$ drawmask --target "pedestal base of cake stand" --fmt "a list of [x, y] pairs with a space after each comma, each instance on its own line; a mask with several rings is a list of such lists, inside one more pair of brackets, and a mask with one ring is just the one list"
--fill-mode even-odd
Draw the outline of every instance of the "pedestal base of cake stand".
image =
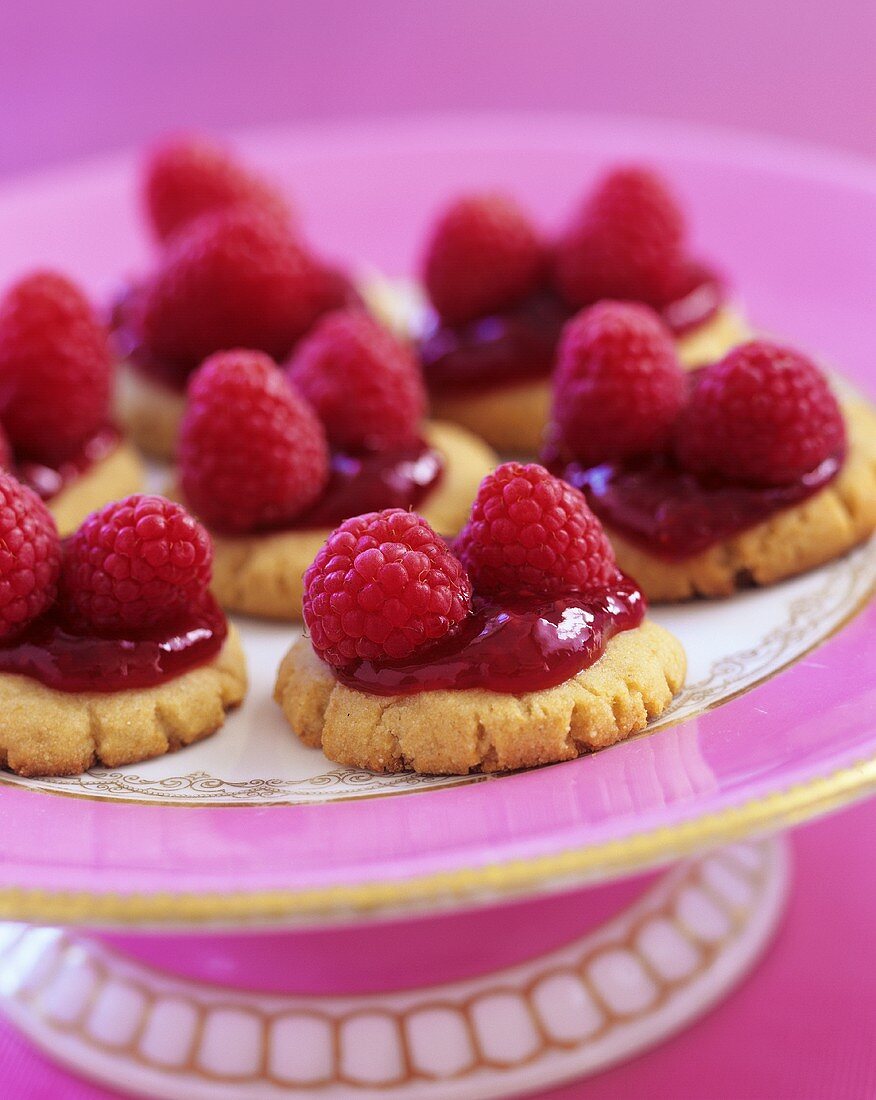
[[[416, 989], [410, 970], [397, 988], [337, 993], [337, 976], [327, 982], [327, 990], [303, 992], [295, 953], [306, 951], [307, 937], [294, 933], [227, 937], [229, 985], [205, 979], [195, 956], [213, 936], [192, 937], [184, 966], [177, 935], [163, 958], [161, 936], [150, 937], [148, 951], [122, 950], [105, 937], [61, 929], [18, 924], [0, 924], [0, 1008], [47, 1055], [76, 1073], [134, 1095], [171, 1100], [260, 1100], [391, 1096], [400, 1100], [474, 1100], [530, 1092], [616, 1064], [667, 1038], [708, 1010], [752, 967], [777, 925], [786, 896], [788, 875], [786, 842], [779, 838], [722, 849], [642, 879], [642, 890], [618, 906], [596, 896], [611, 884], [569, 894], [568, 904], [580, 907], [583, 932], [569, 943], [489, 972]], [[220, 936], [210, 947], [212, 975], [225, 940]], [[246, 950], [254, 951], [251, 987], [245, 988]], [[264, 976], [266, 941], [274, 964], [270, 982]], [[295, 992], [278, 991], [284, 973]], [[338, 951], [344, 952], [345, 932], [338, 929]]]

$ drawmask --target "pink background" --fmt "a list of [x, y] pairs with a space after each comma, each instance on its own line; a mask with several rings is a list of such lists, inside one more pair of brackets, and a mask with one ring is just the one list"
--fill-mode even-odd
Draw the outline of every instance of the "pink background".
[[875, 5], [867, 0], [838, 0], [826, 5], [790, 0], [467, 0], [184, 0], [81, 0], [73, 5], [50, 0], [7, 1], [0, 8], [0, 175], [131, 144], [180, 121], [211, 128], [233, 128], [300, 120], [461, 109], [536, 108], [646, 114], [743, 127], [876, 155]]
[[[864, 0], [816, 6], [795, 0], [651, 2], [642, 0], [320, 0], [310, 3], [227, 0], [82, 0], [77, 4], [0, 2], [0, 176], [133, 144], [178, 123], [223, 130], [290, 121], [466, 109], [535, 108], [645, 114], [733, 126], [835, 146], [876, 157], [875, 5]], [[674, 1043], [584, 1085], [568, 1086], [551, 1097], [671, 1096], [678, 1100], [703, 1096], [704, 1081], [722, 1081], [715, 1095], [841, 1100], [876, 1095], [876, 1065], [871, 1040], [876, 1024], [871, 932], [876, 919], [871, 846], [863, 842], [876, 831], [876, 804], [804, 829], [796, 839], [798, 882], [784, 931], [761, 969], [717, 1011]], [[6, 1094], [39, 1100], [62, 1095], [72, 1100], [105, 1094], [69, 1084], [0, 1025], [0, 1063]]]

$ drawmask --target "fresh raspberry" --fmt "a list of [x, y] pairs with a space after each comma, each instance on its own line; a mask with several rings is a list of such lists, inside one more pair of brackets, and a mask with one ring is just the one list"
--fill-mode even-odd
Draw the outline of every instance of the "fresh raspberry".
[[318, 260], [283, 227], [249, 210], [235, 209], [202, 217], [172, 239], [150, 284], [144, 289], [138, 308], [140, 329], [144, 344], [156, 358], [193, 367], [213, 352], [238, 347], [259, 349], [279, 360], [286, 357], [296, 342], [323, 313], [348, 303], [349, 285]]
[[544, 270], [545, 251], [536, 231], [526, 215], [513, 200], [497, 193], [459, 198], [440, 214], [433, 227], [422, 262], [423, 280], [433, 305], [445, 322], [458, 324], [514, 306], [537, 287]]
[[432, 528], [418, 515], [398, 509], [389, 509], [348, 519], [333, 532], [304, 575], [303, 615], [315, 650], [324, 661], [341, 668], [359, 659], [400, 661], [455, 631], [471, 609], [471, 584], [462, 565]]
[[65, 277], [47, 270], [30, 274], [11, 287], [0, 302], [0, 418], [18, 456], [48, 463], [58, 463], [77, 453], [85, 441], [108, 420], [112, 381], [108, 334], [80, 290]]
[[646, 169], [631, 166], [616, 168], [601, 179], [558, 242], [555, 265], [555, 278], [561, 293], [573, 307], [581, 307], [605, 298], [635, 300], [658, 306], [670, 298], [679, 278], [685, 229], [683, 217], [675, 198], [661, 179]]
[[458, 537], [455, 548], [478, 593], [518, 596], [528, 595], [550, 597], [610, 584], [618, 575], [613, 551], [598, 519], [591, 512], [582, 494], [538, 465], [509, 462], [497, 468], [482, 481], [468, 523]]
[[271, 358], [259, 352], [236, 350], [213, 355], [196, 372], [189, 383], [187, 408], [183, 419], [178, 450], [181, 485], [188, 504], [211, 528], [233, 534], [277, 527], [290, 523], [319, 498], [328, 481], [329, 459], [324, 430], [312, 409], [290, 386]]
[[299, 344], [287, 368], [288, 379], [298, 387], [319, 415], [331, 443], [339, 449], [350, 451], [381, 451], [411, 443], [418, 438], [426, 407], [426, 397], [419, 366], [410, 348], [361, 310], [348, 310], [327, 315]]
[[213, 550], [208, 532], [180, 505], [158, 496], [138, 494], [107, 505], [87, 518], [65, 545], [62, 579], [62, 599], [65, 611], [72, 620], [101, 633], [143, 629], [169, 622], [184, 612], [197, 607], [207, 592], [211, 577]]
[[758, 339], [734, 348], [719, 362], [705, 368], [700, 375], [676, 428], [676, 452], [682, 465], [693, 472], [766, 486], [792, 483], [844, 448], [845, 430], [843, 414], [823, 374], [807, 357], [792, 349]]
[[6, 639], [15, 634], [47, 609], [55, 601], [61, 566], [61, 543], [54, 520], [45, 505], [33, 491], [19, 483], [10, 474], [0, 473], [0, 639]]
[[224, 149], [203, 138], [177, 137], [164, 142], [151, 150], [145, 165], [143, 183], [143, 203], [154, 234], [161, 241], [165, 241], [179, 229], [205, 213], [237, 207], [245, 207], [256, 210], [282, 224], [290, 224], [291, 211], [283, 196], [266, 182], [235, 161]]
[[563, 453], [589, 466], [663, 449], [670, 440], [673, 426], [686, 397], [686, 380], [677, 358], [675, 343], [668, 329], [649, 307], [633, 303], [603, 301], [578, 314], [565, 326], [559, 349], [555, 374], [552, 418]]

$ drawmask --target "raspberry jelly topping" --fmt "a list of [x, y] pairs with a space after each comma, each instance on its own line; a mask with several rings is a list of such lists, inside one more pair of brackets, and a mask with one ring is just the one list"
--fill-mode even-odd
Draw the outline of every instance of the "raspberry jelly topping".
[[799, 504], [833, 481], [842, 466], [844, 454], [833, 455], [795, 483], [777, 487], [759, 487], [713, 478], [702, 478], [681, 469], [672, 456], [663, 454], [587, 468], [575, 463], [564, 466], [551, 463], [553, 471], [583, 492], [593, 512], [608, 526], [642, 548], [667, 560], [682, 561], [763, 521], [783, 509]]
[[[435, 317], [421, 340], [420, 355], [427, 384], [432, 391], [484, 390], [521, 380], [548, 376], [553, 368], [557, 346], [563, 326], [574, 313], [550, 289], [543, 289], [512, 311], [482, 318], [464, 325], [448, 327]], [[690, 263], [685, 270], [676, 296], [657, 311], [677, 337], [711, 320], [727, 296], [723, 282], [717, 274], [703, 265]]]
[[646, 609], [645, 599], [635, 583], [619, 574], [616, 585], [568, 595], [554, 600], [510, 598], [501, 601], [474, 596], [472, 613], [457, 632], [411, 658], [398, 662], [361, 661], [333, 672], [346, 686], [375, 695], [410, 694], [432, 690], [478, 688], [509, 694], [537, 691], [557, 686], [593, 664], [600, 657], [612, 636], [640, 625]]
[[19, 481], [31, 488], [43, 501], [49, 501], [113, 452], [119, 446], [121, 435], [117, 428], [108, 425], [101, 428], [88, 439], [77, 454], [56, 466], [49, 466], [33, 460], [24, 459], [17, 462], [14, 472]]
[[63, 620], [56, 606], [28, 626], [24, 633], [0, 645], [0, 672], [24, 675], [54, 689], [67, 692], [111, 692], [156, 686], [208, 662], [218, 654], [227, 635], [227, 620], [214, 599], [208, 595], [198, 609], [189, 611], [168, 625], [114, 637], [85, 633]]
[[315, 529], [334, 528], [351, 516], [388, 508], [415, 509], [438, 484], [443, 476], [444, 462], [442, 455], [422, 440], [411, 445], [386, 452], [355, 454], [336, 452], [332, 454], [328, 485], [319, 500], [291, 524], [283, 525], [282, 529]]
[[420, 355], [427, 387], [434, 390], [487, 389], [502, 384], [550, 374], [560, 333], [571, 312], [555, 295], [545, 291], [529, 298], [512, 312], [489, 316], [458, 326], [446, 326], [435, 318], [420, 343]]

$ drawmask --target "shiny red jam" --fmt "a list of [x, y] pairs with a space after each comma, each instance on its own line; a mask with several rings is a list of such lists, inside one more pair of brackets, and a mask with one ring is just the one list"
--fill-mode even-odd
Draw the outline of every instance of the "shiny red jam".
[[441, 453], [420, 440], [408, 446], [383, 453], [358, 454], [332, 453], [329, 483], [319, 500], [292, 524], [286, 525], [286, 529], [308, 529], [333, 528], [350, 517], [387, 508], [416, 509], [430, 492], [438, 485], [443, 475], [444, 461]]
[[408, 446], [381, 453], [348, 454], [339, 452], [332, 453], [328, 485], [317, 502], [293, 521], [259, 529], [256, 533], [266, 534], [279, 532], [333, 529], [350, 517], [387, 508], [416, 509], [439, 484], [444, 474], [444, 459], [441, 453], [421, 440]]
[[[420, 342], [420, 355], [427, 384], [434, 392], [476, 391], [550, 375], [562, 327], [573, 313], [550, 289], [543, 289], [507, 313], [485, 317], [461, 326], [445, 326], [434, 316]], [[677, 295], [659, 310], [664, 320], [676, 335], [680, 336], [710, 320], [721, 306], [726, 292], [721, 278], [703, 265], [691, 263], [686, 269]]]
[[56, 607], [28, 626], [23, 634], [0, 645], [0, 672], [24, 675], [54, 689], [70, 693], [87, 692], [107, 693], [159, 685], [208, 662], [218, 654], [227, 635], [227, 620], [213, 597], [207, 597], [200, 608], [167, 625], [130, 636], [107, 637], [85, 634], [63, 622]]
[[347, 686], [374, 695], [412, 694], [425, 691], [478, 688], [508, 694], [538, 691], [557, 686], [593, 664], [602, 654], [612, 636], [641, 624], [646, 608], [644, 597], [634, 582], [622, 576], [614, 587], [573, 594], [555, 600], [533, 599], [496, 602], [475, 596], [473, 611], [459, 632], [404, 662], [383, 663], [362, 661], [344, 669], [334, 669], [335, 676]]
[[835, 479], [842, 465], [844, 454], [836, 454], [793, 484], [777, 487], [760, 487], [714, 479], [703, 479], [681, 469], [670, 455], [659, 455], [623, 463], [607, 463], [587, 469], [575, 463], [551, 467], [568, 482], [583, 491], [594, 513], [609, 527], [644, 550], [668, 560], [680, 561], [699, 553], [758, 524], [784, 509], [801, 503]]
[[95, 465], [110, 455], [119, 445], [121, 435], [115, 427], [109, 425], [101, 428], [87, 440], [78, 453], [57, 466], [50, 466], [33, 460], [18, 459], [14, 472], [19, 481], [33, 489], [44, 501], [50, 501], [69, 485], [77, 480]]

